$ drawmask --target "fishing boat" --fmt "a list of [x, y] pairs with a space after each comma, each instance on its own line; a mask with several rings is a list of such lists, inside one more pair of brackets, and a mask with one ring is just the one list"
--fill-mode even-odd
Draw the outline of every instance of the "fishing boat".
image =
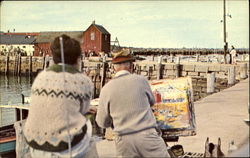
[[29, 105], [27, 104], [25, 104], [25, 98], [22, 94], [22, 103], [14, 105], [0, 105], [0, 154], [1, 156], [15, 151], [16, 145], [16, 134], [14, 126], [14, 123], [20, 120], [25, 119], [26, 119], [28, 115], [28, 111]]

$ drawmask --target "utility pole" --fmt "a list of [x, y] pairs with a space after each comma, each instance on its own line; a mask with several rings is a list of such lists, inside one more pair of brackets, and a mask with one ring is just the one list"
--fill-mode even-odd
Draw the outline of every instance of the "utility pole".
[[226, 40], [226, 0], [223, 0], [223, 20], [224, 28], [223, 26], [224, 30], [223, 28], [224, 32], [224, 57], [225, 65], [227, 63], [226, 58], [227, 51], [228, 47], [228, 44]]

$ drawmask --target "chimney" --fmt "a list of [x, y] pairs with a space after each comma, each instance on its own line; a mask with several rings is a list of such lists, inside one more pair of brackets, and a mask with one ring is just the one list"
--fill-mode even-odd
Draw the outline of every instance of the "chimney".
[[95, 24], [95, 20], [91, 23], [94, 24]]

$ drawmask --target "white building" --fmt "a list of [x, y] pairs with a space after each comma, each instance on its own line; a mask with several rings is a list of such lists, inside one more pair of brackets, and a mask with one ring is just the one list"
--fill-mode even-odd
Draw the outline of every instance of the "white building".
[[35, 39], [34, 36], [26, 35], [13, 35], [0, 34], [0, 54], [2, 55], [6, 55], [8, 52], [10, 56], [11, 55], [15, 55], [21, 53], [21, 55], [33, 56], [34, 52], [34, 43]]

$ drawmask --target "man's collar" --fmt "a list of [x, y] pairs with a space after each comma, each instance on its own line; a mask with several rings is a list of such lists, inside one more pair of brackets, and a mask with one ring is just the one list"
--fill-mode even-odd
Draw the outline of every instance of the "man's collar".
[[114, 77], [116, 78], [121, 76], [130, 74], [130, 72], [126, 70], [121, 70], [117, 72]]

